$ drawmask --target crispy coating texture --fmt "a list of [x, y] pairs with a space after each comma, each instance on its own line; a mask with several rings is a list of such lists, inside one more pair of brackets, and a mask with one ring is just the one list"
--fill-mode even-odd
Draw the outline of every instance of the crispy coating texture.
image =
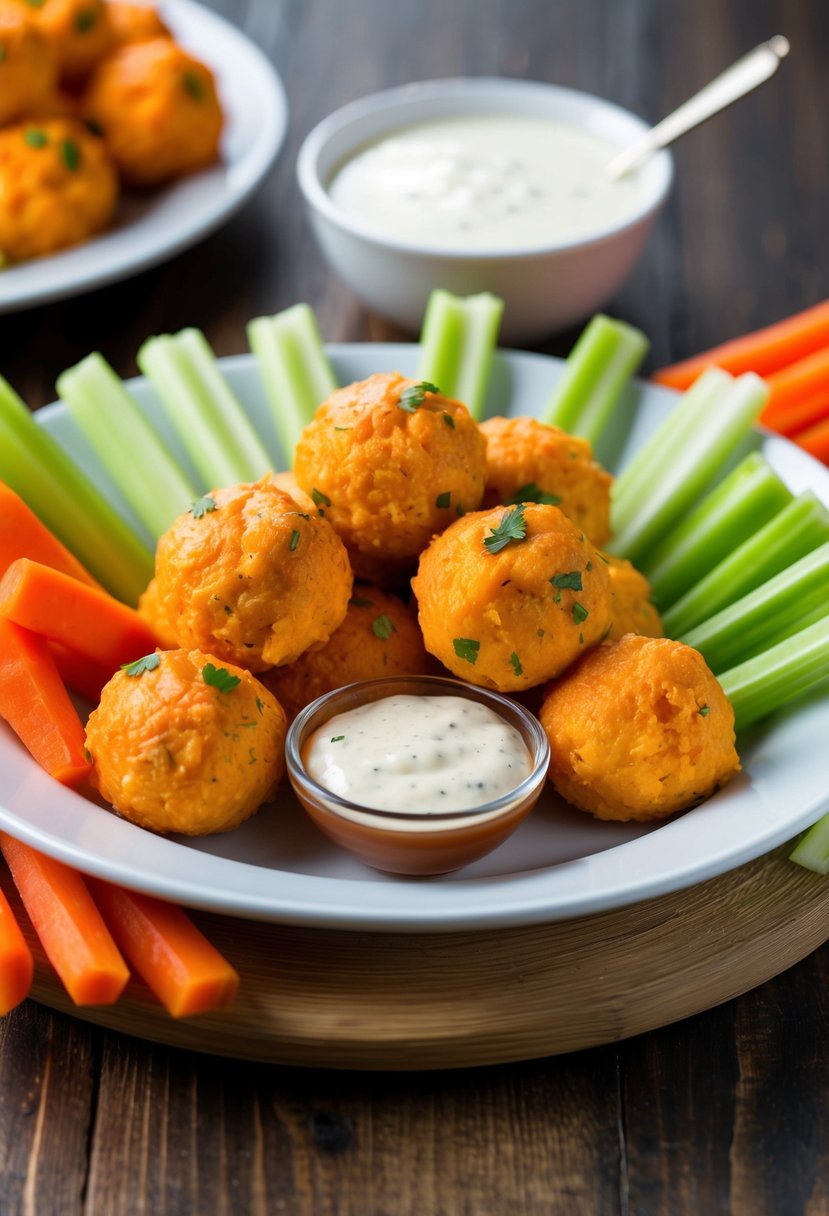
[[115, 209], [118, 187], [115, 171], [102, 143], [81, 124], [71, 119], [50, 119], [13, 126], [0, 132], [0, 250], [9, 261], [17, 261], [49, 254], [82, 241], [106, 227]]
[[418, 556], [434, 534], [443, 530], [462, 512], [477, 509], [483, 495], [485, 471], [485, 442], [464, 404], [429, 392], [412, 412], [400, 407], [401, 395], [417, 383], [397, 373], [379, 374], [334, 392], [318, 409], [314, 419], [304, 430], [296, 449], [294, 471], [301, 488], [321, 501], [327, 517], [346, 544], [356, 572], [371, 578], [384, 563], [396, 574]]
[[550, 781], [569, 803], [603, 820], [658, 820], [700, 802], [738, 773], [740, 766], [734, 744], [734, 711], [701, 655], [681, 642], [630, 635], [598, 647], [552, 685], [538, 715], [551, 743]]
[[586, 536], [556, 506], [528, 504], [524, 509], [526, 539], [512, 541], [498, 553], [490, 553], [483, 542], [514, 508], [497, 508], [465, 516], [436, 538], [420, 559], [417, 576], [411, 581], [419, 604], [419, 619], [427, 649], [459, 678], [501, 691], [522, 691], [557, 675], [602, 638], [611, 625], [611, 596], [607, 568]]
[[150, 40], [159, 37], [171, 36], [171, 32], [152, 5], [120, 2], [122, 0], [108, 0], [107, 7], [115, 44], [119, 45]]
[[216, 507], [197, 517], [191, 511], [181, 515], [159, 541], [156, 556], [157, 601], [181, 647], [202, 649], [255, 672], [293, 661], [312, 645], [325, 642], [344, 619], [351, 590], [352, 576], [344, 546], [326, 520], [300, 511], [295, 501], [264, 477], [260, 482], [216, 490], [210, 496]]
[[561, 510], [597, 545], [602, 546], [610, 536], [610, 490], [612, 478], [593, 457], [590, 442], [528, 417], [511, 418], [495, 417], [483, 423], [480, 428], [487, 440], [487, 481], [484, 504], [490, 506], [520, 500], [520, 491], [531, 485], [558, 498]]
[[2, 53], [0, 60], [0, 126], [31, 114], [57, 87], [57, 62], [53, 49], [30, 15], [32, 11], [4, 1], [0, 6], [0, 46]]
[[177, 638], [162, 608], [159, 596], [157, 579], [153, 577], [139, 598], [137, 610], [157, 639], [160, 648], [165, 650], [178, 649], [179, 645]]
[[285, 713], [274, 697], [248, 671], [227, 665], [223, 668], [240, 681], [227, 692], [205, 682], [202, 669], [209, 663], [221, 667], [221, 663], [202, 651], [164, 651], [158, 668], [133, 677], [119, 670], [104, 688], [99, 706], [91, 713], [87, 727], [87, 747], [93, 758], [93, 783], [122, 817], [157, 832], [175, 832], [193, 836], [232, 830], [254, 813], [272, 794], [284, 774]]
[[114, 35], [110, 22], [109, 6], [102, 0], [37, 0], [36, 4], [28, 0], [17, 0], [25, 7], [40, 31], [50, 44], [57, 60], [61, 84], [75, 89], [83, 82], [92, 70], [108, 53], [114, 45]]
[[291, 720], [308, 704], [319, 696], [349, 683], [390, 676], [428, 674], [436, 670], [434, 662], [426, 653], [414, 613], [398, 598], [369, 585], [356, 585], [344, 621], [324, 646], [308, 651], [294, 663], [263, 674], [262, 681], [277, 697]]
[[166, 37], [121, 46], [97, 67], [82, 100], [83, 115], [99, 129], [125, 183], [139, 187], [151, 187], [200, 169], [217, 161], [223, 120], [213, 75], [207, 67]]
[[664, 632], [658, 611], [650, 599], [651, 589], [646, 577], [627, 560], [604, 555], [607, 562], [612, 598], [612, 625], [608, 638], [615, 641], [629, 633], [652, 637], [664, 637]]

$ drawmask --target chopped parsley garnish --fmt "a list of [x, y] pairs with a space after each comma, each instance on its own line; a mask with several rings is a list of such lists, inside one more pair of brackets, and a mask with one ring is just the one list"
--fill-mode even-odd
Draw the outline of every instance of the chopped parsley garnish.
[[233, 675], [224, 668], [219, 668], [208, 662], [202, 669], [201, 673], [205, 683], [216, 688], [222, 693], [228, 693], [241, 682], [240, 677]]
[[74, 173], [79, 167], [81, 156], [77, 142], [70, 138], [64, 138], [60, 144], [60, 150], [63, 161], [69, 171]]
[[86, 9], [78, 12], [75, 19], [75, 26], [77, 31], [82, 34], [87, 32], [96, 24], [97, 16], [94, 11]]
[[566, 589], [577, 591], [581, 591], [583, 587], [581, 574], [578, 570], [554, 575], [550, 580], [553, 587], [559, 590]]
[[261, 698], [257, 696], [255, 702], [258, 712], [262, 714], [264, 707], [264, 703]]
[[318, 507], [322, 506], [331, 507], [331, 501], [329, 497], [317, 489], [313, 487], [311, 496], [314, 503]]
[[4, 47], [0, 45], [0, 63], [2, 63], [6, 56], [6, 52]]
[[453, 643], [454, 651], [457, 657], [468, 662], [472, 665], [476, 663], [480, 648], [480, 641], [467, 638], [454, 638]]
[[48, 141], [48, 134], [43, 130], [36, 127], [28, 127], [24, 134], [24, 141], [29, 147], [36, 148], [41, 148], [47, 145]]
[[354, 594], [349, 601], [350, 605], [362, 608], [365, 607], [370, 607], [374, 606], [374, 601]]
[[588, 618], [589, 614], [588, 610], [577, 601], [573, 603], [572, 614], [573, 619], [576, 624], [581, 624]]
[[541, 638], [545, 636], [545, 630], [542, 628], [538, 628], [536, 632], [537, 636]]
[[160, 665], [161, 659], [159, 653], [151, 653], [133, 662], [121, 666], [121, 670], [129, 677], [136, 677], [146, 672], [155, 670]]
[[197, 519], [201, 518], [206, 514], [213, 512], [217, 509], [217, 505], [214, 499], [210, 496], [202, 496], [194, 502], [189, 512]]
[[343, 734], [339, 736], [331, 737], [331, 743], [335, 742], [342, 741], [346, 738]]
[[295, 551], [300, 539], [300, 532], [293, 529], [289, 543], [289, 551]]
[[206, 91], [205, 84], [198, 74], [191, 70], [187, 70], [183, 76], [183, 84], [186, 92], [196, 101], [203, 101]]
[[41, 8], [45, 4], [45, 0], [26, 0], [29, 7], [37, 8]]
[[445, 423], [451, 429], [455, 429], [456, 425], [454, 419], [450, 413], [444, 412], [442, 416]]
[[527, 502], [531, 502], [543, 505], [559, 505], [562, 501], [561, 497], [541, 490], [536, 483], [531, 482], [519, 489], [507, 500], [508, 504], [519, 504]]
[[592, 570], [592, 561], [588, 560], [585, 568], [587, 572], [593, 571]]
[[698, 711], [700, 716], [705, 717], [710, 714], [710, 708], [707, 704], [700, 707]]
[[526, 537], [526, 522], [524, 518], [524, 508], [521, 504], [505, 512], [496, 528], [490, 528], [491, 536], [484, 538], [484, 545], [488, 552], [492, 554], [498, 553], [513, 541], [523, 541]]
[[435, 504], [438, 509], [448, 508], [451, 504], [451, 492], [443, 492], [436, 497]]
[[372, 631], [377, 638], [384, 640], [390, 638], [393, 633], [397, 632], [395, 624], [387, 614], [381, 614], [372, 621]]
[[603, 561], [605, 565], [610, 565], [610, 561], [608, 557], [602, 552], [598, 550], [596, 550], [598, 558]]
[[516, 652], [512, 652], [509, 660], [514, 672], [516, 676], [521, 676], [523, 673], [523, 669], [518, 655]]
[[421, 381], [409, 387], [402, 392], [398, 401], [398, 406], [406, 412], [413, 413], [425, 400], [426, 393], [439, 394], [440, 390], [436, 385], [427, 381]]

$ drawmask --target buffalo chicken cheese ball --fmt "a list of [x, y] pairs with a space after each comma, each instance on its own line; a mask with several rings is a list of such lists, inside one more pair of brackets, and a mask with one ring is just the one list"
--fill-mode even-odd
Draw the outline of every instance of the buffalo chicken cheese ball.
[[346, 544], [357, 574], [376, 575], [383, 562], [392, 566], [414, 561], [436, 532], [440, 532], [462, 513], [476, 509], [482, 500], [486, 468], [485, 439], [464, 405], [441, 395], [434, 387], [393, 373], [375, 375], [333, 393], [317, 410], [314, 420], [305, 428], [296, 449], [294, 473], [301, 488], [313, 498]]
[[699, 652], [679, 642], [628, 634], [619, 641], [603, 643], [552, 685], [538, 715], [552, 746], [549, 777], [558, 792], [571, 804], [604, 820], [658, 820], [698, 803], [728, 781], [740, 768], [735, 746], [733, 709]]
[[81, 124], [70, 119], [52, 119], [16, 125], [0, 131], [0, 251], [8, 261], [17, 261], [48, 254], [80, 242], [107, 226], [115, 208], [118, 190], [116, 174], [101, 142]]
[[102, 0], [17, 0], [28, 12], [40, 31], [50, 44], [57, 59], [61, 83], [73, 88], [80, 85], [97, 63], [104, 58], [113, 46], [114, 36], [110, 23], [109, 6]]
[[28, 115], [40, 106], [54, 92], [57, 81], [56, 60], [52, 49], [27, 12], [16, 5], [0, 0], [0, 126]]
[[176, 520], [159, 542], [156, 557], [156, 608], [182, 647], [201, 649], [253, 671], [292, 662], [310, 646], [326, 642], [343, 621], [351, 592], [352, 576], [343, 544], [325, 519], [305, 511], [266, 477], [262, 481], [213, 491]]
[[413, 613], [400, 599], [367, 585], [357, 585], [354, 590], [344, 621], [324, 646], [307, 651], [295, 662], [263, 674], [262, 681], [275, 695], [291, 720], [303, 708], [318, 697], [341, 686], [354, 682], [392, 676], [430, 674], [436, 666], [424, 649], [422, 637]]
[[212, 71], [166, 37], [122, 45], [98, 66], [81, 101], [84, 116], [100, 133], [125, 183], [139, 187], [155, 186], [213, 163], [218, 157], [223, 120]]
[[662, 637], [664, 632], [658, 611], [650, 599], [651, 589], [647, 579], [627, 560], [602, 555], [607, 563], [612, 599], [612, 625], [608, 638], [615, 641], [629, 632], [652, 637]]
[[530, 501], [557, 505], [597, 545], [603, 545], [609, 537], [610, 493], [612, 478], [593, 457], [590, 442], [528, 417], [509, 418], [495, 417], [484, 422], [480, 428], [487, 440], [487, 482], [484, 504], [489, 506]]
[[611, 626], [611, 598], [607, 568], [588, 538], [556, 506], [529, 504], [478, 512], [460, 519], [435, 539], [421, 557], [417, 575], [412, 584], [419, 604], [419, 617], [426, 648], [455, 674], [470, 682], [506, 692], [527, 689], [558, 674], [605, 635]]
[[150, 830], [197, 835], [232, 830], [271, 796], [284, 773], [285, 714], [275, 698], [246, 670], [228, 665], [220, 667], [208, 653], [176, 650], [150, 655], [116, 674], [103, 689], [99, 706], [91, 713], [87, 727], [87, 748], [93, 760], [93, 781], [104, 798], [125, 818]]

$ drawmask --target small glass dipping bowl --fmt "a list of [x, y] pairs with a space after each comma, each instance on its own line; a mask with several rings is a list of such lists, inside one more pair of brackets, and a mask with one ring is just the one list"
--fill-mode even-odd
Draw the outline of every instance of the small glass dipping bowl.
[[[377, 869], [397, 874], [423, 876], [451, 872], [491, 852], [513, 832], [533, 808], [543, 788], [549, 761], [549, 742], [538, 720], [519, 704], [500, 694], [447, 677], [412, 676], [367, 681], [348, 685], [316, 699], [299, 714], [289, 729], [286, 745], [288, 775], [298, 799], [313, 821], [330, 839]], [[468, 809], [427, 813], [400, 812], [367, 808], [333, 793], [309, 776], [303, 758], [303, 748], [314, 731], [334, 716], [383, 698], [398, 695], [454, 695], [484, 704], [520, 733], [533, 764], [529, 775], [513, 789], [495, 799]]]

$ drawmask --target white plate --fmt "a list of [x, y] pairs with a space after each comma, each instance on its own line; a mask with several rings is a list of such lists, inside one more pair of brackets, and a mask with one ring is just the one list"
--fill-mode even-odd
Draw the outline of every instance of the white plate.
[[99, 237], [60, 253], [8, 267], [0, 273], [0, 314], [74, 295], [134, 275], [178, 253], [209, 234], [242, 206], [269, 170], [285, 138], [288, 114], [283, 84], [262, 52], [234, 26], [192, 0], [165, 0], [164, 13], [179, 43], [213, 69], [226, 119], [219, 164], [147, 195], [126, 193], [119, 204], [114, 226]]
[[[565, 807], [549, 794], [509, 841], [489, 856], [455, 875], [429, 880], [396, 879], [372, 871], [322, 838], [284, 786], [277, 802], [232, 833], [191, 841], [160, 838], [140, 829], [60, 786], [41, 771], [5, 726], [0, 731], [0, 825], [45, 852], [118, 883], [185, 903], [249, 918], [320, 926], [434, 931], [514, 925], [563, 919], [624, 905], [688, 886], [732, 869], [786, 841], [829, 809], [829, 771], [825, 751], [829, 732], [829, 698], [802, 703], [741, 742], [744, 773], [705, 804], [659, 827], [605, 824]], [[496, 358], [488, 411], [524, 413], [541, 410], [562, 367], [561, 361], [537, 355], [509, 353]], [[334, 366], [343, 384], [383, 369], [414, 373], [418, 351], [411, 345], [332, 346]], [[755, 442], [795, 491], [810, 486], [829, 503], [829, 472], [786, 441], [757, 434]], [[618, 417], [633, 424], [616, 442], [621, 461], [652, 430], [676, 398], [670, 391], [642, 383]], [[275, 443], [256, 368], [250, 355], [223, 360], [225, 372], [264, 434]], [[93, 472], [96, 464], [79, 438], [63, 405], [42, 410], [35, 416]], [[152, 417], [158, 418], [157, 404], [144, 381], [134, 381], [133, 389]]]

